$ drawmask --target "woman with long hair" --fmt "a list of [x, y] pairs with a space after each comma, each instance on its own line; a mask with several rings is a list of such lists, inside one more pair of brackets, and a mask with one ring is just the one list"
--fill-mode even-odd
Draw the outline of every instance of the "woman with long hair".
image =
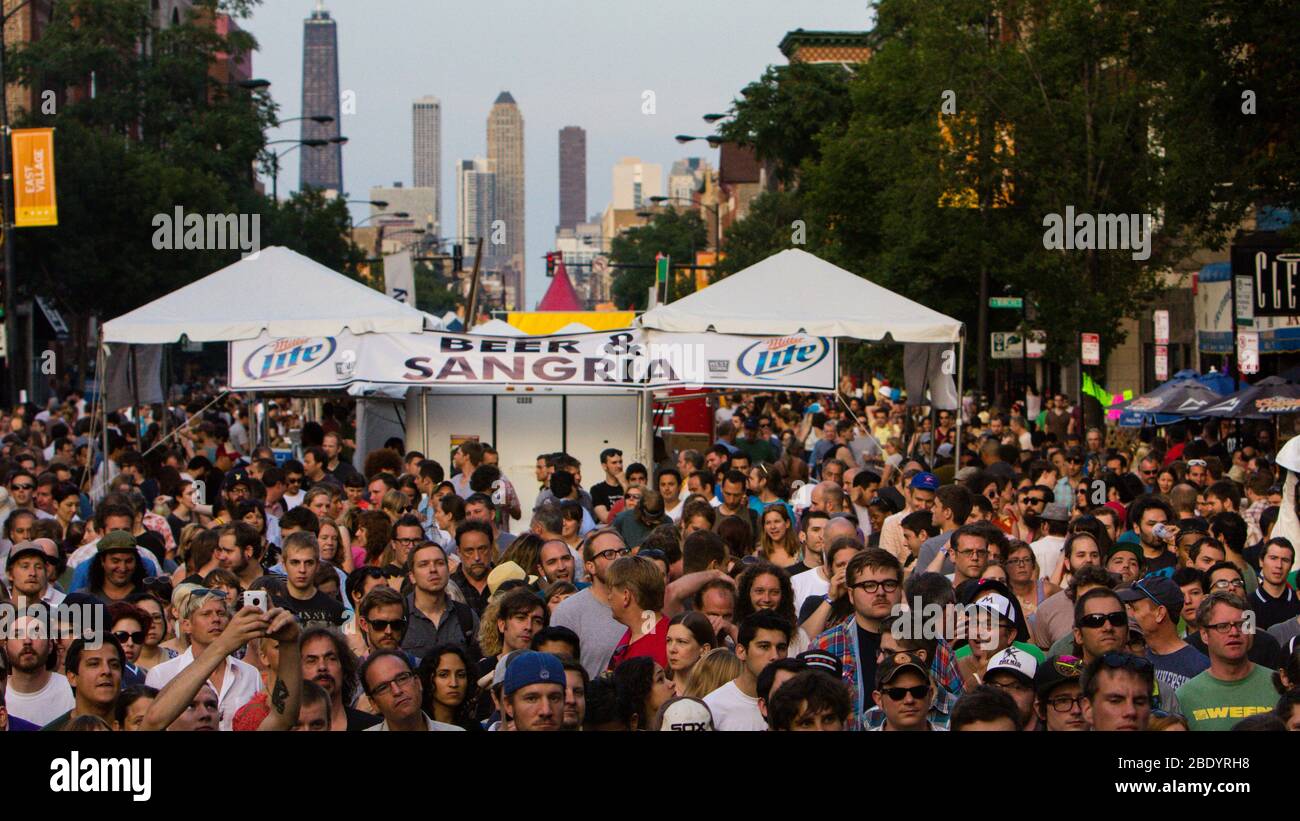
[[717, 647], [704, 654], [692, 669], [686, 684], [684, 695], [693, 698], [702, 698], [717, 689], [738, 677], [743, 672], [744, 664], [732, 651], [723, 647]]
[[126, 600], [149, 616], [149, 622], [145, 629], [146, 634], [136, 664], [146, 670], [180, 655], [173, 650], [162, 646], [163, 642], [170, 637], [166, 606], [152, 594], [141, 591], [133, 594]]
[[453, 644], [443, 644], [436, 647], [423, 658], [416, 671], [423, 687], [424, 699], [423, 709], [433, 720], [461, 727], [470, 731], [477, 731], [482, 729], [474, 717], [479, 693], [473, 672], [475, 668], [468, 654], [461, 646]]
[[544, 543], [541, 537], [531, 532], [526, 532], [511, 542], [509, 547], [501, 557], [497, 564], [503, 564], [508, 561], [512, 561], [520, 567], [526, 575], [534, 574], [540, 562], [541, 550]]
[[781, 567], [772, 563], [760, 561], [746, 566], [737, 578], [737, 595], [733, 626], [738, 626], [749, 616], [760, 610], [771, 610], [789, 622], [795, 628], [789, 644], [789, 655], [796, 655], [806, 649], [810, 642], [808, 637], [798, 626], [790, 575]]
[[372, 510], [360, 513], [357, 517], [355, 543], [366, 551], [364, 563], [368, 565], [381, 566], [386, 563], [383, 559], [386, 553], [390, 553], [390, 533], [393, 522], [385, 512]]
[[798, 564], [801, 559], [801, 551], [788, 510], [784, 504], [776, 503], [765, 506], [762, 518], [762, 530], [759, 541], [759, 554], [765, 560], [783, 568]]
[[352, 551], [344, 546], [342, 540], [342, 527], [332, 519], [327, 517], [319, 521], [319, 530], [317, 535], [320, 552], [320, 561], [329, 562], [340, 568], [346, 573], [351, 573], [355, 568], [353, 561]]
[[684, 695], [690, 673], [702, 656], [710, 651], [717, 643], [717, 637], [708, 618], [697, 611], [686, 611], [671, 618], [666, 639], [666, 649], [668, 665], [667, 672], [677, 694]]
[[754, 537], [750, 524], [747, 520], [739, 516], [726, 516], [719, 521], [716, 527], [716, 533], [723, 541], [727, 548], [730, 561], [737, 562], [744, 557], [752, 554], [755, 548]]
[[672, 684], [667, 680], [664, 669], [649, 656], [640, 656], [623, 661], [614, 671], [613, 678], [618, 699], [626, 705], [625, 709], [634, 718], [632, 730], [648, 730], [651, 721], [663, 703], [675, 695]]

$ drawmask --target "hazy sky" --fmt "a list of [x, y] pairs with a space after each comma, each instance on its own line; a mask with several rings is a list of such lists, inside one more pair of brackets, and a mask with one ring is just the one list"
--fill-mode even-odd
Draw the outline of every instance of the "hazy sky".
[[[486, 153], [486, 119], [493, 101], [503, 89], [512, 92], [525, 123], [527, 307], [532, 308], [545, 290], [544, 253], [552, 247], [558, 216], [558, 130], [568, 124], [587, 130], [588, 166], [587, 213], [600, 213], [611, 198], [611, 167], [624, 155], [662, 164], [665, 175], [674, 159], [701, 155], [717, 165], [717, 152], [702, 141], [681, 146], [672, 139], [678, 133], [708, 134], [701, 114], [725, 111], [740, 89], [771, 65], [786, 63], [777, 45], [789, 30], [863, 30], [870, 27], [866, 0], [818, 0], [814, 3], [783, 0], [656, 0], [650, 3], [604, 0], [326, 0], [325, 7], [338, 23], [341, 89], [355, 92], [357, 114], [342, 116], [342, 133], [351, 139], [343, 150], [345, 186], [353, 199], [365, 199], [371, 185], [412, 184], [412, 100], [429, 93], [442, 100], [442, 233], [455, 234], [455, 161]], [[303, 21], [316, 5], [315, 0], [266, 0], [243, 25], [261, 44], [253, 59], [254, 75], [269, 80], [283, 120], [300, 116]], [[297, 187], [297, 152], [286, 159], [279, 181], [282, 195]], [[269, 139], [297, 138], [299, 123], [271, 132]], [[642, 114], [642, 95], [647, 90], [655, 92], [655, 114]], [[353, 217], [361, 219], [369, 209], [357, 205]]]

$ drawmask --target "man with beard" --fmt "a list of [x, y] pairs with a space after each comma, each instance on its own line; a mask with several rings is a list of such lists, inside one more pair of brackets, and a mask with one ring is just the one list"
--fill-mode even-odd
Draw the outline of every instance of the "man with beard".
[[92, 647], [90, 642], [82, 638], [74, 639], [68, 649], [65, 660], [65, 674], [75, 696], [74, 705], [70, 711], [56, 718], [41, 729], [49, 731], [60, 730], [69, 722], [82, 716], [96, 716], [112, 727], [115, 723], [115, 705], [121, 686], [125, 657], [123, 649], [114, 636], [107, 635], [98, 647]]
[[591, 586], [562, 601], [553, 612], [552, 624], [572, 629], [580, 638], [583, 668], [593, 680], [604, 672], [612, 655], [627, 629], [613, 617], [608, 601], [607, 571], [610, 565], [616, 560], [631, 553], [619, 533], [611, 528], [600, 528], [589, 533], [584, 537], [581, 548], [584, 563]]
[[526, 650], [513, 656], [505, 675], [503, 685], [503, 720], [511, 723], [516, 731], [557, 731], [561, 729], [566, 692], [566, 676], [562, 662], [555, 655]]
[[4, 653], [10, 672], [10, 676], [5, 704], [11, 717], [18, 718], [40, 727], [49, 723], [75, 707], [75, 699], [67, 678], [55, 672], [58, 654], [42, 614], [37, 609], [33, 615], [18, 615], [4, 638]]
[[233, 573], [239, 578], [241, 586], [246, 590], [263, 572], [260, 564], [262, 549], [262, 543], [259, 533], [253, 526], [241, 521], [221, 528], [219, 542], [214, 555], [220, 567]]
[[112, 531], [99, 540], [98, 553], [90, 568], [88, 592], [107, 604], [124, 600], [141, 586], [146, 575], [144, 566], [140, 563], [135, 538], [126, 531]]
[[[190, 637], [190, 646], [184, 654], [157, 665], [146, 676], [145, 684], [160, 690], [189, 666], [214, 642], [222, 635], [229, 623], [231, 616], [224, 592], [197, 587], [183, 603], [178, 614], [182, 631]], [[264, 688], [257, 668], [240, 660], [227, 656], [224, 665], [219, 666], [207, 677], [218, 694], [221, 730], [231, 730], [234, 713]]]
[[[407, 604], [399, 592], [388, 586], [382, 584], [367, 592], [357, 607], [358, 625], [369, 652], [384, 650], [401, 651], [401, 645], [409, 628]], [[418, 657], [412, 656], [412, 660], [418, 665]]]
[[[6, 560], [6, 572], [11, 597], [22, 607], [40, 602], [50, 606], [56, 606], [64, 599], [65, 595], [49, 584], [50, 563], [46, 551], [35, 541], [23, 541], [15, 545]], [[44, 539], [40, 541], [46, 542], [51, 541]]]
[[298, 638], [301, 631], [291, 612], [277, 607], [265, 612], [257, 608], [245, 607], [233, 616], [224, 630], [199, 656], [160, 691], [144, 716], [140, 730], [217, 730], [219, 718], [218, 696], [208, 679], [230, 655], [251, 642], [265, 637], [276, 641], [277, 666], [273, 690], [264, 698], [260, 692], [250, 703], [262, 702], [267, 712], [257, 727], [262, 730], [289, 730], [297, 720], [302, 689], [302, 667], [299, 657]]
[[400, 647], [421, 658], [439, 644], [454, 644], [468, 651], [473, 658], [480, 655], [476, 640], [479, 626], [479, 618], [469, 605], [451, 600], [446, 593], [449, 580], [447, 555], [442, 547], [432, 542], [427, 542], [412, 550], [407, 560], [408, 577], [415, 588], [406, 600], [409, 623]]
[[329, 628], [318, 627], [305, 630], [300, 642], [303, 681], [314, 681], [330, 695], [329, 718], [329, 729], [335, 731], [360, 731], [377, 724], [383, 719], [351, 707], [357, 681], [357, 660], [340, 634]]
[[490, 594], [487, 578], [496, 561], [493, 529], [488, 523], [476, 520], [465, 520], [456, 529], [457, 554], [460, 559], [460, 566], [451, 578], [476, 616], [481, 616], [487, 605]]

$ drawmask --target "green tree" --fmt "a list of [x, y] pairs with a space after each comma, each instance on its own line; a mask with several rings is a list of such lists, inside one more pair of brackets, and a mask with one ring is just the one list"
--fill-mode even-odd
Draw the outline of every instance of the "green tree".
[[419, 310], [439, 316], [447, 312], [455, 310], [465, 302], [458, 290], [445, 284], [431, 266], [424, 262], [418, 262], [414, 269], [416, 306]]
[[[697, 250], [705, 248], [707, 244], [707, 228], [697, 211], [669, 209], [655, 214], [648, 224], [635, 227], [613, 239], [610, 258], [614, 265], [634, 265], [639, 267], [618, 271], [612, 285], [612, 295], [619, 308], [640, 310], [646, 307], [649, 287], [656, 282], [654, 266], [656, 255], [660, 253], [668, 254], [674, 265], [692, 263]], [[694, 284], [680, 283], [674, 288], [670, 279], [669, 301], [690, 292]]]
[[752, 147], [759, 160], [768, 163], [777, 182], [783, 186], [795, 183], [799, 166], [807, 159], [816, 159], [819, 155], [819, 134], [840, 132], [847, 124], [853, 109], [848, 87], [853, 71], [837, 64], [795, 63], [787, 66], [770, 66], [761, 79], [746, 86], [731, 106], [732, 117], [720, 123], [719, 134], [726, 140]]

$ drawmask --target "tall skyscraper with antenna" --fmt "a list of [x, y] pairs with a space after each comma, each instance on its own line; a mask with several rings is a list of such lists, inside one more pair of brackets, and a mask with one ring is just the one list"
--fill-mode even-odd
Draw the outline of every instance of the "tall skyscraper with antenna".
[[[305, 118], [301, 123], [301, 140], [338, 138], [341, 132], [340, 90], [339, 79], [337, 25], [324, 6], [323, 0], [317, 0], [316, 8], [304, 22], [302, 104], [301, 114], [305, 117], [324, 115], [334, 117], [331, 123], [319, 123]], [[309, 187], [338, 192], [343, 192], [342, 145], [335, 143], [319, 147], [301, 146], [300, 151], [300, 189]]]

